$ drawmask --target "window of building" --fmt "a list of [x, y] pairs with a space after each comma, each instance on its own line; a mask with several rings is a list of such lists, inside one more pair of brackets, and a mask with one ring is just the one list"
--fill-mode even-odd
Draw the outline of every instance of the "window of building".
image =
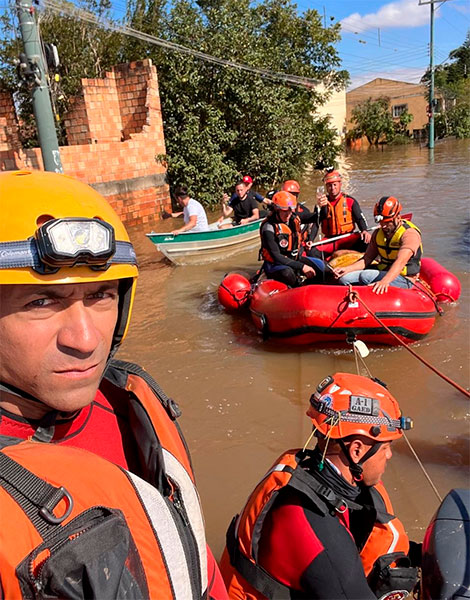
[[392, 111], [393, 117], [396, 118], [400, 117], [401, 115], [407, 111], [408, 105], [406, 104], [399, 104], [401, 105], [397, 105], [393, 106]]

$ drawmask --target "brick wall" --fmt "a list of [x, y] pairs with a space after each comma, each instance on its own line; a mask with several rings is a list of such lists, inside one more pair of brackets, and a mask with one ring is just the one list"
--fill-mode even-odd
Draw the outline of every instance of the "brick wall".
[[[150, 59], [115, 66], [103, 79], [82, 79], [82, 93], [72, 100], [64, 122], [66, 128], [69, 145], [61, 147], [60, 151], [64, 172], [88, 183], [105, 196], [127, 225], [150, 224], [158, 220], [163, 210], [171, 210], [169, 188], [166, 182], [166, 169], [155, 160], [156, 155], [164, 153], [165, 149], [157, 73]], [[41, 154], [38, 148], [24, 150], [19, 144], [18, 127], [11, 97], [7, 94], [0, 94], [0, 170], [10, 170], [20, 168], [43, 168]]]

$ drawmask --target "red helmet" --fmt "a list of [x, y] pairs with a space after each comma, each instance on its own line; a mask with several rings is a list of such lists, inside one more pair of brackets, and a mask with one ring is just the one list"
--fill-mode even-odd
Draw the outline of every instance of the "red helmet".
[[220, 284], [218, 291], [218, 300], [221, 305], [228, 310], [238, 310], [248, 301], [251, 295], [251, 285], [248, 279], [239, 273], [228, 273]]
[[306, 414], [311, 417], [316, 430], [326, 437], [338, 440], [342, 440], [352, 435], [361, 435], [380, 443], [394, 440], [400, 438], [404, 430], [411, 429], [413, 423], [410, 418], [402, 416], [398, 403], [382, 383], [367, 377], [346, 373], [338, 373], [327, 377], [318, 385], [316, 392], [310, 398], [310, 406]]
[[246, 184], [251, 184], [253, 183], [253, 179], [249, 175], [245, 175], [244, 177], [243, 175], [242, 181]]
[[333, 170], [328, 172], [324, 175], [324, 176], [323, 180], [325, 184], [330, 183], [337, 182], [341, 182], [342, 180], [341, 174], [337, 170]]
[[297, 204], [297, 200], [295, 196], [290, 193], [286, 191], [278, 191], [272, 198], [272, 207], [279, 210], [283, 210], [290, 209], [293, 211], [295, 210]]
[[402, 205], [395, 197], [391, 196], [384, 196], [377, 202], [374, 208], [374, 218], [377, 223], [390, 221], [399, 215], [402, 209]]
[[282, 187], [282, 191], [284, 191], [292, 193], [300, 193], [300, 187], [299, 183], [295, 180], [288, 180], [283, 183]]

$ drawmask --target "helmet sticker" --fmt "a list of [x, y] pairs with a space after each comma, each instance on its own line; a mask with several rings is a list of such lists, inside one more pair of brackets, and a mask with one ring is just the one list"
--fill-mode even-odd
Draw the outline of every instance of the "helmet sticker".
[[378, 416], [379, 412], [379, 405], [377, 400], [375, 399], [362, 396], [351, 395], [350, 398], [349, 408], [349, 412], [354, 413], [373, 416]]
[[279, 242], [280, 247], [283, 248], [287, 248], [288, 246], [288, 240], [284, 239], [281, 239]]
[[333, 399], [331, 395], [327, 394], [326, 395], [322, 395], [319, 400], [319, 401], [323, 403], [327, 406], [329, 407], [332, 405]]

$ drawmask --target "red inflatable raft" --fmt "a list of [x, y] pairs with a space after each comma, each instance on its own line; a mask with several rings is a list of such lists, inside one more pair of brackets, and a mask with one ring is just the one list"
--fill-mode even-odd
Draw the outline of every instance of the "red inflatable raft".
[[[311, 285], [292, 288], [273, 280], [264, 280], [255, 285], [251, 293], [249, 281], [239, 274], [229, 274], [219, 286], [219, 300], [226, 308], [234, 310], [248, 302], [253, 321], [265, 339], [278, 339], [287, 344], [328, 344], [332, 342], [344, 343], [356, 337], [366, 342], [375, 344], [398, 345], [399, 341], [384, 328], [381, 323], [390, 328], [403, 343], [410, 343], [422, 339], [433, 327], [437, 313], [437, 301], [456, 301], [460, 293], [460, 284], [457, 279], [434, 260], [423, 258], [420, 277], [429, 287], [418, 283], [410, 290], [390, 287], [386, 294], [376, 295], [369, 286], [356, 286], [351, 289], [356, 293], [351, 295], [348, 287], [337, 284], [327, 285]], [[235, 296], [229, 294], [232, 287], [236, 290]]]

